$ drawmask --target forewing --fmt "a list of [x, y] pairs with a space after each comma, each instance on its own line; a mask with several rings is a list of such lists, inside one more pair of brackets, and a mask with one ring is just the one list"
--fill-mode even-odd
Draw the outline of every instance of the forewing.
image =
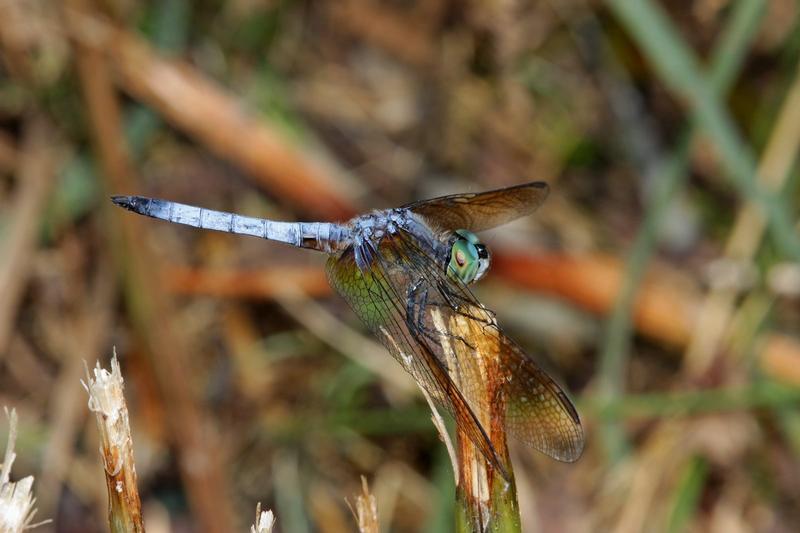
[[[574, 461], [581, 455], [584, 444], [584, 435], [577, 412], [559, 385], [528, 355], [498, 327], [493, 313], [480, 304], [465, 285], [445, 275], [434, 262], [416, 260], [409, 264], [411, 278], [424, 281], [412, 310], [411, 331], [444, 365], [479, 418], [490, 409], [489, 403], [504, 406], [506, 428], [512, 436], [554, 458], [563, 461]], [[399, 242], [402, 253], [414, 257], [425, 253], [409, 238], [400, 238]]]
[[465, 229], [476, 232], [492, 228], [533, 213], [547, 198], [550, 186], [543, 182], [532, 182], [525, 184], [479, 193], [456, 194], [412, 203], [404, 207], [421, 216], [432, 226], [445, 230]]
[[371, 331], [395, 358], [429, 394], [435, 402], [453, 414], [459, 427], [469, 436], [472, 441], [503, 475], [508, 478], [506, 466], [502, 464], [484, 429], [465, 398], [451, 378], [447, 369], [426, 343], [419, 342], [411, 330], [407, 319], [408, 265], [416, 260], [399, 254], [393, 245], [391, 238], [386, 238], [377, 251], [368, 254], [373, 260], [364, 273], [357, 267], [353, 250], [349, 249], [339, 256], [333, 256], [328, 260], [326, 269], [330, 283]]

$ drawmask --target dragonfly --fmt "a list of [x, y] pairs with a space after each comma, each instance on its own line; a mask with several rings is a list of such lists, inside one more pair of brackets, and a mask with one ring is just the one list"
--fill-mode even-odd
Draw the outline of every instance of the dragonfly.
[[562, 388], [536, 362], [499, 328], [494, 313], [477, 300], [468, 286], [484, 277], [491, 264], [490, 251], [475, 234], [533, 213], [547, 198], [550, 189], [545, 182], [532, 182], [484, 192], [457, 194], [415, 202], [396, 208], [372, 211], [343, 223], [325, 222], [283, 222], [206, 209], [165, 200], [134, 196], [112, 196], [114, 204], [142, 215], [199, 228], [258, 237], [327, 253], [326, 272], [331, 286], [340, 294], [370, 331], [437, 404], [452, 414], [458, 426], [498, 471], [507, 472], [487, 432], [489, 422], [477, 416], [490, 408], [503, 414], [505, 427], [511, 436], [555, 459], [569, 463], [580, 458], [584, 445], [584, 435], [578, 413]]

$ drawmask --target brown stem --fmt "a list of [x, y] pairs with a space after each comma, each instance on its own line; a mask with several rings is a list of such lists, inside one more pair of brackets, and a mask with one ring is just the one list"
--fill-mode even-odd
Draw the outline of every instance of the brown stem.
[[[215, 532], [233, 531], [233, 513], [227, 493], [227, 482], [222, 465], [225, 455], [216, 433], [201, 412], [188, 378], [194, 368], [189, 359], [188, 341], [163, 318], [172, 316], [172, 306], [154, 270], [155, 262], [143, 242], [140, 222], [132, 217], [119, 218], [111, 214], [111, 206], [108, 202], [109, 244], [123, 278], [129, 311], [138, 333], [149, 353], [151, 366], [167, 411], [173, 444], [177, 450], [184, 485], [194, 516], [204, 531]], [[76, 46], [76, 60], [96, 147], [107, 192], [134, 190], [136, 181], [124, 140], [120, 107], [112, 83], [108, 64], [102, 52], [94, 47], [82, 43]], [[72, 0], [68, 9], [73, 10], [83, 7], [81, 0]], [[73, 17], [67, 17], [68, 22], [74, 22]]]
[[100, 435], [102, 456], [109, 503], [108, 517], [112, 533], [144, 533], [144, 528], [133, 451], [133, 446], [129, 423], [128, 411], [123, 393], [123, 381], [119, 365], [115, 354], [111, 362], [111, 373], [97, 365], [92, 379], [87, 368], [87, 380], [84, 385], [89, 395], [89, 408], [96, 414], [98, 429]]

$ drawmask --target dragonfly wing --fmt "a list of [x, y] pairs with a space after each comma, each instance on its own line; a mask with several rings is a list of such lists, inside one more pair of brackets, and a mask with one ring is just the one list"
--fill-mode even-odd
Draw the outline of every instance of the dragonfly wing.
[[474, 413], [468, 401], [450, 377], [449, 370], [427, 343], [420, 341], [409, 326], [407, 310], [408, 273], [404, 267], [413, 259], [400, 257], [388, 238], [372, 256], [374, 260], [363, 273], [356, 265], [355, 255], [352, 248], [337, 256], [333, 256], [328, 260], [326, 269], [330, 283], [393, 356], [429, 394], [435, 402], [453, 414], [458, 425], [504, 477], [508, 478], [507, 467], [503, 464], [480, 422]]
[[456, 194], [412, 203], [403, 207], [421, 216], [433, 226], [443, 229], [451, 230], [464, 229], [476, 232], [492, 228], [533, 213], [547, 198], [550, 186], [543, 182], [532, 182], [525, 184], [479, 193]]
[[507, 430], [515, 438], [558, 460], [570, 462], [578, 459], [584, 447], [584, 435], [577, 412], [561, 387], [527, 354], [499, 328], [492, 312], [479, 303], [464, 284], [444, 274], [434, 261], [417, 259], [425, 253], [412, 238], [399, 238], [400, 254], [415, 259], [407, 265], [412, 284], [417, 283], [417, 292], [410, 310], [412, 332], [445, 366], [476, 413], [488, 413], [489, 404], [503, 405]]

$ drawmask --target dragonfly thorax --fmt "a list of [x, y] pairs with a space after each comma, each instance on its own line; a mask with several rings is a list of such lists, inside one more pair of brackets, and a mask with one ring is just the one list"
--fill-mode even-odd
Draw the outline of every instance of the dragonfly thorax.
[[[356, 218], [351, 221], [352, 242], [356, 263], [360, 270], [365, 271], [376, 257], [385, 241], [395, 239], [408, 244], [413, 241], [412, 247], [417, 251], [426, 254], [437, 264], [441, 264], [440, 260], [448, 253], [448, 243], [442, 241], [420, 217], [406, 209], [398, 208], [373, 212]], [[391, 261], [395, 258], [382, 256], [383, 259]], [[383, 250], [388, 251], [385, 246]]]
[[397, 232], [399, 226], [404, 226], [409, 216], [406, 211], [399, 209], [391, 209], [389, 210], [377, 211], [355, 218], [352, 223], [353, 227], [353, 236], [357, 244], [363, 244], [370, 242], [376, 245], [387, 235], [392, 235]]

